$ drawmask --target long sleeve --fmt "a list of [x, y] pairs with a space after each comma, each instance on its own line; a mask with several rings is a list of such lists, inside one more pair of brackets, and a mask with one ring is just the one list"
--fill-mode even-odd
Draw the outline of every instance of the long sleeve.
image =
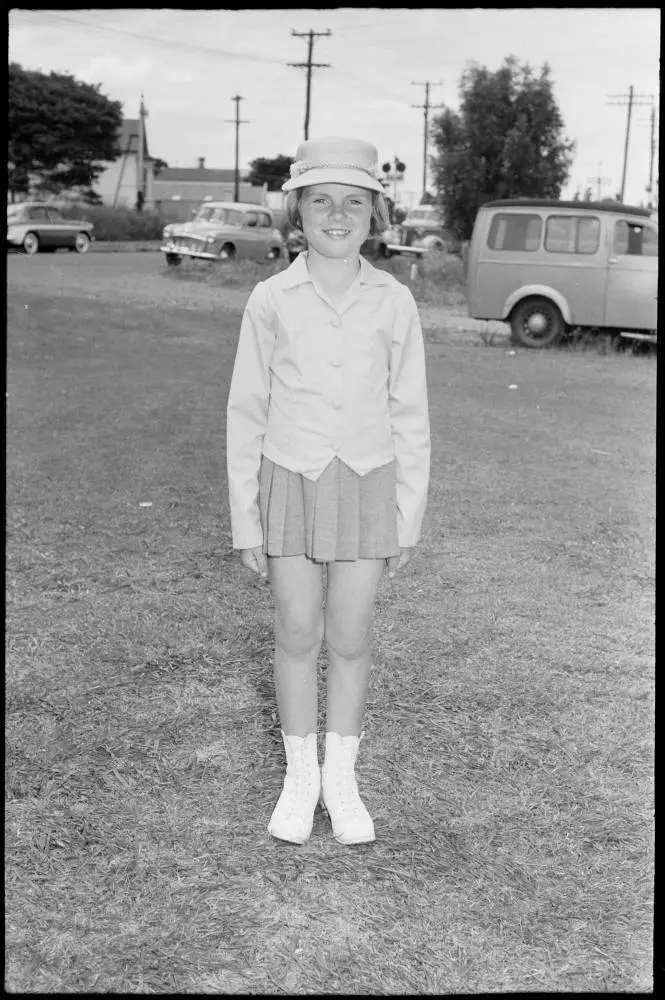
[[396, 327], [392, 350], [389, 389], [389, 407], [396, 462], [397, 484], [398, 538], [401, 547], [414, 547], [419, 538], [426, 505], [430, 470], [430, 432], [424, 346], [421, 326], [416, 304], [410, 291], [405, 288], [401, 307], [396, 318]]
[[270, 391], [270, 362], [273, 350], [275, 335], [264, 284], [260, 282], [252, 292], [247, 302], [242, 321], [227, 405], [227, 468], [233, 547], [237, 549], [258, 547], [262, 544], [263, 538], [258, 501], [260, 464], [263, 440], [267, 426]]

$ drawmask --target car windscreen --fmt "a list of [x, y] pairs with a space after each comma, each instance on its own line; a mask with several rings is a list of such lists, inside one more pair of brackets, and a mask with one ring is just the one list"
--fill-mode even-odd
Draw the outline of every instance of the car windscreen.
[[195, 216], [195, 221], [211, 221], [215, 209], [209, 206], [204, 206], [198, 210]]

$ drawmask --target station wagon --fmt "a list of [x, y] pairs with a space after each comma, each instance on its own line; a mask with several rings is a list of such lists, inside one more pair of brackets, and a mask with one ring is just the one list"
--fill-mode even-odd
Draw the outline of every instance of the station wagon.
[[468, 258], [468, 311], [473, 318], [509, 322], [513, 340], [526, 347], [543, 347], [555, 343], [571, 328], [605, 329], [630, 337], [655, 341], [657, 325], [658, 227], [655, 215], [650, 210], [611, 202], [585, 202], [532, 199], [515, 199], [489, 202], [480, 208], [475, 223]]

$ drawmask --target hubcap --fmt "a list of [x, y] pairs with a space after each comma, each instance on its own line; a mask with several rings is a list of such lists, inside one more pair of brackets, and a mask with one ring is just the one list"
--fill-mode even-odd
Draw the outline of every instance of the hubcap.
[[527, 319], [527, 328], [529, 332], [534, 335], [538, 335], [542, 334], [546, 331], [548, 324], [547, 318], [542, 312], [533, 312]]

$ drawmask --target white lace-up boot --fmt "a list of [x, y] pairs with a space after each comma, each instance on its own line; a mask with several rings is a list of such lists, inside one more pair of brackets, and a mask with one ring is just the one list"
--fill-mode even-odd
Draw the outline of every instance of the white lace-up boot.
[[322, 791], [321, 800], [331, 820], [334, 837], [341, 843], [347, 845], [371, 842], [375, 840], [375, 833], [373, 821], [359, 795], [355, 774], [355, 762], [361, 737], [348, 736], [344, 737], [335, 732], [327, 732], [326, 736], [324, 764], [322, 770]]
[[286, 735], [282, 732], [286, 755], [287, 767], [282, 792], [269, 822], [268, 831], [275, 838], [298, 844], [304, 844], [310, 836], [313, 824], [313, 817], [320, 794], [320, 775], [317, 750], [317, 734], [313, 733], [303, 737], [292, 735]]

